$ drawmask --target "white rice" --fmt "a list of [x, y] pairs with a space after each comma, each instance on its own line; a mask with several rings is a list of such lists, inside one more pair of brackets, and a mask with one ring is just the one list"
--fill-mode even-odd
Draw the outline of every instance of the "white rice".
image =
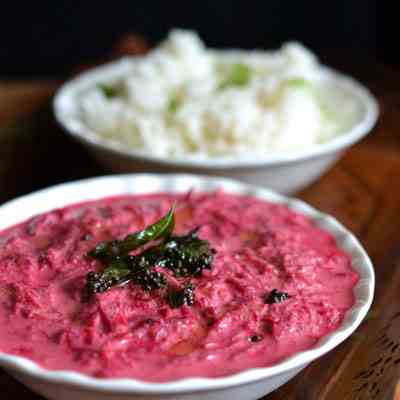
[[323, 85], [321, 65], [314, 55], [300, 44], [293, 42], [283, 45], [280, 50], [272, 52], [263, 51], [217, 50], [207, 49], [195, 32], [173, 30], [165, 41], [145, 56], [130, 58], [131, 70], [123, 79], [108, 85], [116, 92], [109, 95], [99, 86], [90, 88], [80, 98], [81, 118], [90, 129], [105, 138], [117, 141], [127, 147], [149, 154], [174, 158], [191, 157], [220, 157], [261, 156], [271, 152], [296, 150], [327, 141], [347, 129], [360, 111], [355, 101]]

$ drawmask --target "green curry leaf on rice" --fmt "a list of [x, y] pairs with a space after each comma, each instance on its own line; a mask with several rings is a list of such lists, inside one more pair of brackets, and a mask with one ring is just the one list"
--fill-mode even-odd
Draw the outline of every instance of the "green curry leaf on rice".
[[235, 63], [231, 68], [227, 76], [220, 84], [218, 88], [220, 90], [222, 90], [232, 86], [238, 86], [236, 87], [246, 86], [250, 82], [253, 72], [251, 68], [247, 64], [241, 63]]
[[287, 83], [291, 88], [302, 89], [308, 89], [312, 88], [311, 83], [307, 80], [305, 78], [299, 77], [296, 77], [288, 79]]
[[97, 86], [98, 88], [106, 98], [110, 99], [116, 97], [118, 94], [118, 90], [117, 88], [110, 85], [102, 84], [98, 84]]
[[167, 111], [170, 113], [175, 113], [178, 109], [180, 105], [180, 102], [176, 94], [175, 94], [170, 97], [170, 98], [167, 105]]

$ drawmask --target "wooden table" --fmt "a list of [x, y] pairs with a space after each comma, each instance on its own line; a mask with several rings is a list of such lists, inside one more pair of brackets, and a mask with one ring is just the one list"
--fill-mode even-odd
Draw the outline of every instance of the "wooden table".
[[[400, 399], [400, 389], [395, 390], [400, 373], [400, 156], [400, 82], [397, 71], [372, 63], [347, 64], [346, 58], [333, 64], [358, 78], [367, 84], [379, 99], [381, 110], [381, 116], [377, 127], [367, 139], [353, 147], [334, 168], [313, 185], [297, 195], [320, 209], [333, 215], [348, 227], [360, 238], [374, 261], [377, 278], [377, 287], [374, 305], [367, 319], [352, 337], [336, 349], [312, 364], [294, 379], [269, 396], [267, 400], [313, 400]], [[106, 173], [82, 148], [63, 135], [52, 120], [49, 100], [58, 86], [57, 82], [12, 82], [0, 84], [0, 202], [32, 190], [67, 180]], [[0, 370], [0, 398], [41, 399]]]

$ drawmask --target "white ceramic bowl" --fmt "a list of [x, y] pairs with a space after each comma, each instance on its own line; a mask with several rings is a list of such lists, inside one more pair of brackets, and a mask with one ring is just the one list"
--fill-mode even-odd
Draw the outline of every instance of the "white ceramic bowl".
[[192, 188], [201, 191], [212, 191], [220, 187], [230, 193], [246, 194], [273, 202], [286, 204], [290, 208], [308, 216], [318, 225], [333, 234], [339, 246], [351, 255], [354, 267], [360, 275], [360, 279], [354, 290], [356, 301], [353, 307], [348, 311], [342, 324], [337, 330], [323, 338], [313, 348], [296, 354], [270, 367], [249, 369], [230, 376], [219, 378], [190, 378], [164, 383], [149, 383], [132, 379], [98, 379], [70, 371], [50, 371], [25, 358], [0, 353], [0, 366], [17, 379], [33, 390], [49, 399], [66, 400], [88, 400], [161, 399], [194, 400], [200, 398], [210, 400], [255, 400], [272, 391], [286, 382], [314, 360], [331, 350], [353, 333], [367, 313], [372, 301], [374, 289], [374, 271], [370, 260], [357, 239], [333, 218], [318, 211], [298, 200], [287, 198], [262, 188], [246, 185], [233, 180], [192, 175], [173, 175], [133, 174], [89, 179], [60, 185], [31, 194], [12, 201], [0, 207], [0, 229], [22, 221], [33, 215], [72, 203], [113, 195], [130, 193], [134, 194], [156, 192], [185, 192]]
[[378, 105], [371, 93], [355, 80], [330, 69], [324, 67], [323, 80], [327, 85], [333, 87], [346, 97], [351, 97], [358, 102], [362, 111], [350, 130], [339, 135], [327, 143], [315, 145], [301, 150], [267, 154], [261, 158], [248, 157], [235, 160], [223, 158], [215, 158], [204, 160], [185, 158], [173, 160], [166, 157], [155, 156], [130, 149], [117, 141], [103, 138], [88, 128], [80, 118], [79, 105], [79, 98], [83, 92], [99, 83], [108, 83], [125, 76], [131, 68], [130, 57], [93, 69], [64, 84], [56, 94], [53, 106], [56, 119], [66, 132], [86, 146], [93, 155], [105, 166], [115, 172], [146, 172], [193, 173], [232, 177], [248, 183], [266, 186], [283, 193], [291, 193], [307, 185], [318, 178], [323, 173], [336, 161], [343, 151], [366, 135], [374, 127], [378, 114]]

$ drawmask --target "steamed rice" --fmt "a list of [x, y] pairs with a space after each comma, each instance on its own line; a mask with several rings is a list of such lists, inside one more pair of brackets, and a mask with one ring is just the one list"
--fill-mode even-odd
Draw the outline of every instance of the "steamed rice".
[[108, 140], [116, 141], [125, 147], [148, 154], [173, 158], [192, 157], [232, 157], [259, 156], [278, 151], [292, 151], [328, 141], [349, 127], [359, 111], [354, 101], [325, 86], [321, 67], [314, 55], [300, 44], [293, 42], [283, 45], [280, 50], [272, 52], [263, 51], [215, 50], [207, 49], [195, 32], [173, 30], [165, 41], [145, 56], [130, 58], [130, 72], [117, 81], [92, 87], [80, 95], [81, 118], [90, 130]]

